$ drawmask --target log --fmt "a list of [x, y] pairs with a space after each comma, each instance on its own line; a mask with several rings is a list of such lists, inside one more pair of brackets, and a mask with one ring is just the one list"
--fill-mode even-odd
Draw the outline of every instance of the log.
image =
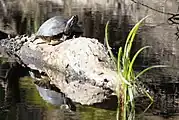
[[53, 84], [61, 90], [66, 96], [70, 98], [75, 102], [87, 105], [92, 105], [95, 103], [100, 103], [107, 99], [113, 95], [116, 87], [117, 75], [114, 62], [113, 62], [105, 49], [105, 47], [95, 39], [82, 37], [71, 39], [64, 42], [60, 44], [53, 46], [46, 44], [38, 44], [43, 40], [39, 38], [34, 41], [35, 35], [33, 35], [29, 37], [26, 36], [13, 38], [9, 39], [11, 40], [3, 39], [0, 41], [0, 45], [18, 57], [18, 61], [22, 61], [20, 63], [32, 69], [38, 70], [38, 71], [46, 73], [50, 79], [50, 83]]

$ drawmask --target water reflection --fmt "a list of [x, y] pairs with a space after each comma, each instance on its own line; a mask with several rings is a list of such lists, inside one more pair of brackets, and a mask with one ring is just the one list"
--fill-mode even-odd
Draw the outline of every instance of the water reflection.
[[[20, 100], [18, 103], [17, 101], [9, 107], [0, 111], [0, 119], [3, 120], [49, 120], [49, 119], [54, 120], [91, 120], [95, 119], [100, 120], [108, 119], [115, 120], [115, 111], [110, 111], [94, 108], [87, 107], [78, 105], [77, 110], [77, 112], [73, 112], [66, 109], [63, 109], [59, 106], [54, 106], [45, 102], [40, 96], [33, 83], [31, 79], [27, 77], [24, 78], [19, 81], [20, 99]], [[3, 100], [4, 98], [5, 91], [3, 91], [4, 88], [1, 88], [2, 92], [1, 96], [0, 97], [1, 103], [2, 103], [6, 102]], [[15, 99], [17, 98], [12, 98]]]
[[79, 111], [81, 111], [80, 114], [80, 120], [115, 120], [116, 118], [116, 112], [114, 111], [110, 111], [102, 109], [98, 109], [91, 107], [79, 107]]

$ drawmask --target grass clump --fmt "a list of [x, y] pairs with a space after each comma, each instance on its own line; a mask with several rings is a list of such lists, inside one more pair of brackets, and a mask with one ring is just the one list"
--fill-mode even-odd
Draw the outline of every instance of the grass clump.
[[[163, 67], [167, 67], [163, 65], [157, 65], [149, 67], [143, 70], [137, 74], [134, 72], [133, 67], [135, 61], [137, 57], [144, 49], [152, 47], [150, 46], [146, 46], [141, 48], [136, 52], [132, 58], [131, 60], [130, 58], [130, 54], [133, 42], [138, 29], [140, 25], [147, 17], [146, 17], [142, 19], [132, 28], [132, 29], [129, 34], [126, 41], [124, 48], [120, 47], [118, 53], [118, 58], [116, 59], [113, 54], [108, 43], [108, 31], [109, 21], [107, 22], [105, 30], [105, 37], [107, 48], [111, 57], [116, 64], [117, 71], [118, 77], [117, 85], [116, 89], [116, 93], [118, 98], [118, 108], [116, 118], [118, 120], [135, 120], [135, 103], [134, 98], [137, 97], [139, 92], [138, 92], [140, 89], [140, 93], [144, 93], [151, 101], [151, 103], [149, 106], [153, 103], [153, 99], [151, 95], [142, 87], [139, 84], [138, 78], [147, 71], [153, 68]], [[145, 109], [144, 113], [146, 111]]]

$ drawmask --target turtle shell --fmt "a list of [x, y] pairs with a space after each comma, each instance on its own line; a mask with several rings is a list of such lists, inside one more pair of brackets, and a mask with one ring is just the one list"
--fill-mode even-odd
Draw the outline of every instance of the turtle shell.
[[36, 34], [37, 36], [42, 37], [51, 37], [56, 36], [60, 34], [63, 34], [65, 28], [67, 23], [67, 19], [66, 19], [61, 16], [57, 16], [53, 17], [44, 22], [40, 27]]

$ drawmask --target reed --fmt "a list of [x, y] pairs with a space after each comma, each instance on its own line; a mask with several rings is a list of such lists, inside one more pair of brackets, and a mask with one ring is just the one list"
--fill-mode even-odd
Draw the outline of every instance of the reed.
[[112, 52], [108, 43], [108, 32], [109, 20], [107, 23], [105, 29], [105, 37], [107, 48], [112, 59], [116, 64], [116, 68], [118, 76], [116, 91], [116, 94], [118, 98], [118, 105], [116, 119], [119, 120], [135, 120], [135, 102], [134, 98], [136, 98], [140, 94], [144, 94], [151, 100], [151, 104], [148, 106], [144, 112], [150, 107], [153, 102], [153, 99], [151, 95], [147, 92], [145, 88], [140, 85], [139, 82], [138, 78], [143, 74], [149, 70], [153, 68], [164, 67], [168, 67], [164, 65], [157, 65], [149, 67], [145, 69], [138, 73], [135, 73], [133, 67], [135, 61], [137, 57], [143, 50], [152, 47], [150, 46], [146, 46], [141, 48], [136, 52], [132, 58], [131, 60], [130, 58], [130, 54], [134, 39], [139, 27], [141, 24], [148, 16], [146, 16], [146, 17], [142, 19], [133, 27], [128, 36], [125, 44], [124, 48], [120, 47], [118, 53], [118, 58], [115, 58]]

